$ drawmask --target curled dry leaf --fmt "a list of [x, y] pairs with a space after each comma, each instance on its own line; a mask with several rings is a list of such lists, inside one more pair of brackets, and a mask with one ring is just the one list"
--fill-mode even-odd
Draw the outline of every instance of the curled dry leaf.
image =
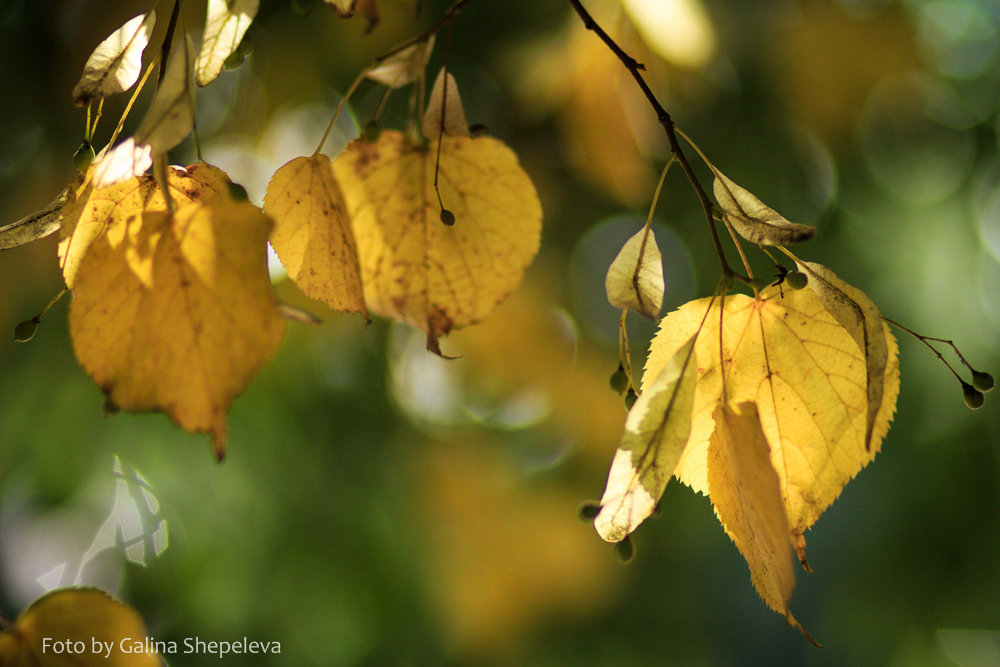
[[789, 530], [778, 476], [771, 463], [769, 446], [762, 429], [756, 405], [750, 401], [733, 405], [722, 400], [713, 413], [715, 428], [711, 436], [707, 456], [707, 472], [709, 492], [719, 520], [749, 566], [752, 582], [759, 595], [772, 610], [785, 616], [789, 623], [811, 638], [794, 618], [788, 607], [795, 585]]
[[264, 201], [264, 210], [275, 222], [270, 241], [289, 276], [306, 295], [324, 302], [334, 309], [367, 315], [356, 244], [340, 187], [334, 177], [329, 158], [322, 154], [309, 157], [297, 157], [277, 170], [268, 186]]
[[664, 285], [662, 258], [651, 228], [644, 228], [628, 239], [612, 263], [608, 271], [605, 284], [607, 296], [610, 304], [618, 308], [628, 308], [654, 320], [662, 308]]
[[649, 386], [642, 392], [629, 412], [622, 437], [612, 463], [605, 491], [601, 500], [601, 509], [595, 520], [595, 528], [603, 539], [610, 542], [619, 542], [637, 528], [653, 511], [672, 475], [690, 435], [692, 407], [698, 366], [692, 337], [676, 351]]
[[272, 291], [266, 264], [266, 243], [272, 221], [253, 205], [220, 196], [206, 203], [193, 203], [179, 207], [173, 215], [165, 211], [149, 211], [130, 218], [94, 241], [80, 264], [69, 315], [69, 327], [77, 359], [117, 407], [133, 411], [164, 410], [181, 429], [211, 434], [217, 458], [225, 453], [226, 415], [230, 404], [279, 347], [285, 324]]
[[77, 173], [58, 196], [44, 208], [7, 225], [0, 227], [0, 250], [4, 250], [14, 248], [48, 236], [60, 228], [63, 216], [63, 209], [71, 203], [83, 181], [83, 175]]
[[421, 130], [425, 138], [434, 141], [442, 134], [442, 127], [445, 134], [452, 136], [469, 136], [469, 128], [467, 123], [457, 85], [453, 77], [442, 68], [436, 80], [429, 98], [426, 111], [421, 122]]
[[844, 282], [829, 269], [821, 264], [797, 261], [798, 269], [809, 276], [808, 287], [819, 299], [827, 310], [848, 332], [855, 341], [865, 358], [867, 399], [866, 414], [867, 423], [865, 437], [866, 449], [870, 444], [876, 418], [882, 402], [885, 369], [888, 362], [888, 351], [882, 318], [877, 306], [860, 290]]
[[334, 10], [341, 18], [351, 18], [356, 12], [365, 17], [368, 22], [365, 32], [369, 32], [379, 23], [379, 14], [377, 9], [375, 0], [325, 0], [326, 4], [334, 9]]
[[[90, 177], [77, 187], [72, 202], [64, 208], [62, 224], [62, 238], [58, 250], [64, 280], [69, 288], [74, 288], [80, 263], [94, 240], [107, 233], [112, 233], [112, 243], [119, 243], [123, 234], [124, 224], [131, 218], [147, 211], [166, 210], [166, 202], [153, 176], [140, 176], [106, 187], [96, 187]], [[195, 201], [206, 201], [217, 196], [227, 194], [229, 179], [223, 171], [204, 163], [196, 163], [186, 168], [171, 167], [168, 176], [173, 200], [178, 206]]]
[[713, 191], [720, 207], [737, 233], [746, 240], [756, 244], [770, 246], [785, 245], [810, 239], [817, 232], [814, 227], [790, 222], [778, 213], [759, 200], [756, 196], [732, 181], [713, 166], [709, 164], [715, 176]]
[[384, 131], [376, 142], [354, 141], [333, 163], [334, 173], [343, 191], [357, 244], [367, 305], [373, 313], [405, 321], [428, 332], [429, 343], [453, 329], [483, 320], [518, 284], [539, 246], [542, 211], [534, 186], [511, 150], [495, 138], [446, 137], [440, 151], [439, 187], [445, 206], [453, 212], [456, 220], [453, 226], [442, 225], [434, 183], [436, 146], [415, 146], [397, 131]]
[[141, 69], [142, 54], [149, 41], [155, 22], [155, 10], [132, 18], [98, 45], [85, 64], [83, 73], [72, 94], [74, 103], [79, 106], [85, 106], [93, 102], [124, 91], [132, 87], [138, 79]]
[[[726, 296], [723, 309], [716, 299], [695, 344], [699, 365], [690, 439], [675, 473], [677, 477], [701, 493], [709, 491], [706, 473], [708, 441], [716, 425], [713, 415], [723, 395], [722, 370], [725, 374], [725, 399], [731, 402], [755, 401], [779, 482], [792, 535], [802, 535], [838, 496], [845, 485], [877, 454], [893, 413], [899, 389], [897, 350], [891, 333], [884, 331], [889, 356], [883, 378], [884, 395], [866, 448], [867, 416], [866, 360], [851, 334], [834, 318], [812, 290], [784, 291], [783, 298], [776, 286], [763, 289], [758, 300], [744, 295]], [[652, 379], [698, 327], [711, 300], [703, 299], [690, 302], [664, 318], [651, 345], [645, 375]]]
[[105, 187], [144, 173], [156, 157], [164, 154], [183, 140], [192, 129], [194, 118], [194, 95], [191, 72], [193, 46], [189, 37], [181, 41], [183, 48], [174, 49], [165, 73], [143, 121], [133, 137], [128, 138], [106, 153], [95, 162], [94, 184], [98, 187]]
[[[121, 651], [124, 640], [142, 641], [148, 634], [141, 617], [133, 608], [117, 600], [102, 590], [90, 588], [66, 588], [52, 591], [38, 599], [22, 614], [11, 628], [0, 635], [0, 665], [7, 667], [149, 667], [158, 667], [160, 663], [159, 655], [142, 651], [128, 652]], [[43, 649], [44, 639], [51, 641], [83, 642], [87, 650], [79, 654], [67, 653], [55, 654], [51, 642]], [[98, 644], [102, 650], [93, 650]]]
[[205, 28], [200, 49], [195, 64], [195, 80], [198, 86], [205, 86], [215, 79], [222, 70], [225, 59], [235, 52], [258, 11], [259, 0], [208, 0]]
[[366, 73], [367, 77], [391, 88], [398, 88], [417, 80], [424, 72], [433, 48], [435, 37], [433, 35], [428, 39], [417, 43], [402, 50], [383, 61], [377, 66]]

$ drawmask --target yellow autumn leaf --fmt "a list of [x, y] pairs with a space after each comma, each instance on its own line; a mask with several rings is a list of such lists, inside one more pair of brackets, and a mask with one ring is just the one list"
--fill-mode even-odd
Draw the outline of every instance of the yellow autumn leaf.
[[270, 241], [289, 276], [305, 294], [339, 310], [362, 313], [367, 316], [356, 244], [341, 190], [333, 174], [330, 159], [322, 154], [309, 157], [298, 157], [279, 168], [270, 181], [264, 200], [264, 210], [275, 222]]
[[259, 0], [208, 0], [205, 28], [200, 49], [195, 64], [195, 80], [198, 86], [205, 86], [216, 78], [222, 70], [225, 59], [235, 52], [248, 28], [251, 24], [259, 8]]
[[[707, 448], [716, 424], [713, 415], [720, 400], [756, 403], [779, 482], [792, 535], [801, 535], [839, 495], [843, 487], [877, 454], [894, 412], [899, 386], [896, 342], [883, 323], [888, 352], [883, 395], [870, 440], [870, 448], [866, 448], [867, 414], [866, 359], [849, 332], [828, 312], [819, 298], [809, 289], [794, 291], [769, 287], [761, 291], [759, 300], [743, 295], [726, 296], [724, 310], [716, 298], [695, 345], [700, 367], [694, 400], [691, 435], [675, 475], [698, 492], [707, 493]], [[699, 327], [711, 299], [694, 300], [665, 317], [651, 345], [644, 378], [652, 378]], [[720, 348], [724, 359], [725, 385], [720, 370]]]
[[628, 239], [613, 261], [607, 273], [605, 284], [607, 296], [611, 305], [620, 308], [628, 308], [650, 318], [656, 318], [661, 310], [665, 285], [663, 275], [662, 257], [651, 228], [644, 228]]
[[601, 538], [612, 543], [622, 540], [652, 514], [670, 479], [690, 435], [692, 407], [698, 363], [694, 353], [693, 337], [673, 355], [656, 378], [640, 395], [629, 412], [622, 437], [611, 466], [605, 491], [600, 503], [601, 509], [595, 520], [595, 527]]
[[333, 169], [345, 197], [358, 248], [367, 305], [373, 313], [402, 320], [427, 331], [429, 345], [452, 329], [483, 320], [518, 284], [539, 246], [542, 211], [534, 186], [510, 149], [494, 138], [446, 137], [441, 147], [439, 184], [443, 205], [455, 214], [452, 226], [443, 225], [434, 185], [436, 145], [414, 145], [397, 131], [385, 131], [374, 144], [355, 140], [334, 162]]
[[0, 636], [0, 664], [4, 667], [159, 667], [160, 657], [152, 652], [123, 652], [121, 642], [128, 639], [141, 640], [147, 636], [144, 622], [135, 610], [101, 590], [90, 588], [70, 588], [55, 590], [38, 599], [25, 611], [11, 628]]
[[132, 87], [138, 79], [140, 73], [142, 54], [150, 39], [155, 21], [155, 11], [151, 11], [147, 14], [136, 16], [128, 21], [99, 44], [87, 61], [80, 79], [72, 93], [74, 103], [79, 106], [85, 106], [93, 102], [124, 91]]
[[427, 107], [421, 122], [421, 130], [424, 137], [430, 140], [435, 140], [441, 135], [442, 131], [449, 136], [469, 136], [469, 130], [456, 81], [452, 75], [442, 68], [436, 80], [429, 97]]
[[848, 332], [858, 345], [866, 361], [867, 421], [865, 440], [866, 447], [870, 441], [878, 411], [882, 402], [885, 369], [888, 362], [888, 348], [885, 338], [881, 315], [876, 305], [860, 290], [846, 283], [825, 266], [816, 263], [796, 261], [799, 269], [808, 276], [807, 286], [820, 300], [829, 312]]
[[[124, 231], [124, 222], [147, 211], [166, 210], [166, 202], [153, 176], [140, 176], [106, 187], [97, 187], [92, 183], [92, 170], [88, 178], [77, 184], [72, 203], [66, 206], [62, 215], [62, 239], [58, 248], [60, 263], [67, 286], [73, 288], [76, 282], [76, 275], [81, 261], [93, 241], [110, 230], [118, 228], [113, 241], [118, 243]], [[194, 201], [204, 201], [227, 193], [228, 178], [224, 172], [206, 163], [195, 163], [186, 168], [170, 167], [168, 177], [173, 201], [179, 206]]]
[[760, 596], [771, 609], [785, 616], [790, 624], [809, 636], [791, 614], [788, 604], [795, 586], [795, 581], [788, 526], [778, 476], [771, 464], [770, 449], [762, 429], [756, 405], [750, 401], [734, 405], [720, 401], [714, 412], [715, 429], [710, 439], [707, 458], [707, 471], [709, 492], [720, 522], [749, 566], [752, 582]]
[[217, 198], [206, 203], [191, 203], [173, 213], [151, 210], [120, 224], [121, 234], [107, 233], [94, 241], [80, 263], [69, 316], [69, 327], [77, 359], [116, 406], [132, 411], [163, 410], [185, 431], [210, 433], [219, 459], [225, 452], [226, 414], [231, 402], [275, 352], [283, 336], [284, 324], [271, 288], [266, 266], [266, 243], [272, 221], [250, 203]]

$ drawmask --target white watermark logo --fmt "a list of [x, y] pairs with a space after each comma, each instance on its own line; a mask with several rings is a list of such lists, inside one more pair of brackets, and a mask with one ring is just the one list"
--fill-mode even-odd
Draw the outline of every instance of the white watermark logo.
[[126, 637], [118, 641], [104, 641], [93, 636], [87, 640], [42, 637], [42, 653], [46, 655], [93, 655], [110, 659], [114, 653], [129, 654], [157, 654], [164, 655], [187, 654], [215, 655], [221, 659], [228, 655], [243, 654], [281, 654], [281, 642], [252, 640], [246, 637], [234, 640], [206, 640], [197, 636], [184, 638], [180, 641], [162, 641], [151, 637], [135, 638]]

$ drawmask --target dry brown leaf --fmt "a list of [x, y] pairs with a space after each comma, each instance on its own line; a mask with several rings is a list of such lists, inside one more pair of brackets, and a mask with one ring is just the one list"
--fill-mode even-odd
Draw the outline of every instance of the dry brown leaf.
[[442, 68], [436, 80], [428, 100], [427, 108], [421, 122], [421, 129], [424, 137], [430, 140], [435, 140], [441, 135], [442, 131], [449, 136], [469, 136], [469, 129], [464, 112], [457, 84], [451, 74]]

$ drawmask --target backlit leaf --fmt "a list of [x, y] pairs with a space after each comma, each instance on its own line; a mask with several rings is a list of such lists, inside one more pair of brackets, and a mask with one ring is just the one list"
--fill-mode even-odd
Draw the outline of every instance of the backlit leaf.
[[595, 520], [595, 527], [602, 538], [610, 542], [618, 542], [624, 538], [652, 513], [672, 475], [690, 435], [692, 406], [698, 364], [694, 351], [693, 338], [678, 349], [651, 384], [642, 392], [629, 412], [622, 437], [612, 463], [605, 491], [601, 501], [601, 510]]
[[424, 136], [430, 140], [435, 140], [442, 134], [442, 115], [444, 133], [451, 136], [469, 136], [469, 129], [464, 112], [457, 84], [451, 74], [442, 69], [436, 80], [428, 100], [427, 108], [421, 123], [421, 129]]
[[[128, 639], [141, 642], [147, 635], [145, 623], [135, 610], [101, 590], [89, 588], [57, 589], [38, 599], [25, 611], [11, 628], [0, 636], [0, 665], [7, 667], [158, 667], [161, 659], [155, 653], [137, 652], [127, 653], [121, 650], [121, 641]], [[54, 645], [55, 641], [71, 643], [72, 652], [56, 652]]]
[[829, 312], [848, 332], [858, 345], [866, 360], [867, 418], [865, 441], [866, 445], [870, 442], [877, 414], [882, 402], [885, 369], [888, 362], [888, 348], [884, 334], [882, 317], [876, 305], [860, 290], [844, 282], [826, 267], [817, 263], [796, 261], [800, 270], [809, 276], [808, 289], [813, 291]]
[[127, 180], [145, 174], [152, 165], [152, 147], [146, 144], [137, 144], [134, 137], [128, 137], [112, 149], [101, 154], [93, 164], [92, 182], [100, 187], [107, 187]]
[[[776, 286], [763, 289], [759, 300], [743, 295], [727, 295], [720, 328], [720, 304], [717, 298], [696, 341], [699, 375], [695, 392], [691, 436], [675, 475], [701, 493], [709, 491], [706, 473], [708, 443], [715, 426], [713, 415], [723, 395], [722, 368], [725, 372], [725, 399], [731, 402], [755, 402], [779, 479], [791, 532], [801, 535], [837, 497], [846, 483], [877, 454], [894, 410], [899, 388], [896, 342], [886, 328], [884, 333], [888, 349], [882, 401], [872, 432], [870, 448], [866, 448], [867, 414], [866, 360], [850, 333], [832, 316], [812, 290], [784, 290], [783, 297]], [[699, 326], [711, 300], [702, 299], [690, 302], [664, 318], [651, 346], [644, 377], [653, 378]], [[720, 348], [725, 362], [720, 368]]]
[[[79, 264], [93, 241], [113, 228], [117, 229], [116, 243], [120, 241], [127, 220], [146, 211], [166, 210], [166, 203], [160, 190], [152, 176], [141, 176], [107, 187], [96, 187], [89, 178], [77, 185], [72, 204], [67, 204], [63, 213], [62, 236], [58, 251], [64, 278], [68, 287], [74, 288]], [[194, 201], [202, 201], [227, 193], [228, 178], [224, 172], [206, 163], [196, 163], [186, 168], [171, 167], [168, 176], [173, 200], [178, 206]]]
[[407, 322], [428, 332], [429, 344], [452, 329], [483, 320], [517, 285], [540, 244], [541, 207], [533, 185], [510, 149], [494, 138], [445, 137], [440, 153], [440, 193], [445, 206], [453, 212], [457, 222], [452, 226], [442, 225], [433, 183], [436, 146], [413, 145], [399, 132], [385, 130], [374, 144], [356, 140], [333, 162], [334, 172], [341, 186], [354, 227], [368, 307], [372, 312]]
[[194, 95], [191, 74], [193, 48], [189, 36], [181, 41], [182, 48], [175, 48], [170, 57], [165, 76], [160, 84], [143, 121], [133, 137], [128, 138], [106, 153], [95, 162], [94, 183], [99, 187], [107, 186], [144, 173], [155, 158], [164, 154], [183, 140], [191, 130], [194, 119]]
[[740, 236], [753, 243], [770, 246], [783, 245], [808, 240], [817, 232], [814, 227], [790, 222], [765, 204], [750, 192], [736, 184], [710, 164], [715, 176], [713, 191], [720, 207], [733, 227]]
[[131, 411], [163, 410], [184, 430], [211, 434], [217, 457], [225, 453], [226, 413], [231, 402], [277, 349], [285, 327], [270, 285], [266, 264], [266, 243], [272, 221], [251, 204], [220, 197], [205, 203], [194, 203], [178, 208], [174, 214], [154, 210], [126, 219], [95, 240], [80, 263], [68, 322], [77, 358], [115, 405]]
[[150, 39], [155, 21], [155, 12], [151, 11], [147, 14], [134, 17], [100, 43], [88, 59], [81, 78], [72, 92], [74, 103], [80, 106], [85, 106], [93, 102], [129, 89], [135, 84], [140, 74], [142, 54]]
[[433, 35], [428, 39], [415, 44], [400, 51], [384, 61], [366, 73], [366, 77], [394, 88], [404, 86], [416, 80], [423, 74], [432, 51], [435, 39]]
[[771, 609], [785, 616], [793, 627], [802, 629], [789, 610], [788, 604], [795, 586], [788, 522], [785, 513], [778, 476], [771, 463], [769, 446], [762, 429], [755, 403], [745, 402], [735, 405], [720, 401], [713, 415], [715, 429], [710, 439], [707, 460], [708, 484], [711, 498], [720, 521], [749, 566], [752, 582], [760, 596]]
[[195, 64], [195, 80], [198, 86], [205, 86], [216, 78], [222, 70], [225, 59], [235, 52], [256, 14], [259, 6], [259, 0], [208, 0], [205, 28], [200, 49]]
[[610, 304], [618, 308], [627, 308], [651, 318], [656, 318], [659, 314], [662, 304], [664, 289], [663, 271], [661, 254], [651, 229], [645, 228], [628, 239], [613, 261], [608, 271], [605, 284], [607, 296]]
[[324, 302], [335, 309], [361, 313], [367, 316], [356, 244], [341, 190], [334, 177], [329, 158], [322, 154], [309, 157], [297, 157], [277, 170], [268, 186], [263, 209], [274, 219], [275, 225], [271, 235], [271, 243], [289, 276], [306, 295]]

